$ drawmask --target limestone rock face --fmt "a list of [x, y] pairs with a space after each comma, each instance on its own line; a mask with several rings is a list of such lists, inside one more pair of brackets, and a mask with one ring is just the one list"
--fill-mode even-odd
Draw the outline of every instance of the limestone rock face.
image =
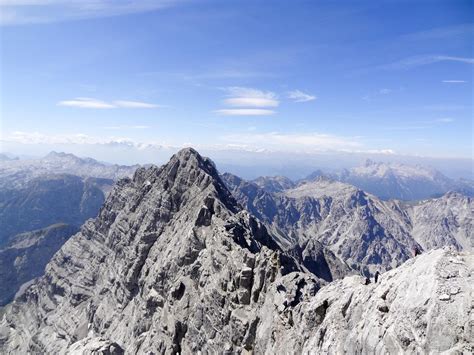
[[474, 251], [474, 199], [455, 192], [450, 192], [439, 198], [424, 201], [410, 208], [409, 212], [413, 221], [413, 227], [412, 234], [416, 241], [425, 249], [439, 248], [446, 245], [454, 246], [458, 250]]
[[42, 275], [45, 267], [53, 255], [60, 249], [67, 239], [78, 231], [76, 227], [64, 224], [56, 224], [46, 228], [30, 232], [20, 234], [10, 239], [6, 246], [0, 249], [0, 307], [11, 301], [22, 284]]
[[[288, 328], [285, 322], [280, 321], [284, 317], [274, 315], [272, 322], [268, 321], [274, 335], [271, 341], [264, 339], [255, 346], [258, 353], [327, 353], [331, 354], [350, 353], [392, 354], [409, 353], [472, 353], [474, 349], [474, 325], [473, 321], [474, 291], [474, 255], [470, 253], [460, 253], [448, 249], [431, 251], [408, 261], [398, 268], [382, 274], [378, 284], [363, 285], [361, 276], [353, 276], [335, 281], [319, 290], [316, 295], [283, 312], [292, 318], [293, 326]], [[279, 305], [278, 298], [274, 298], [275, 308]]]
[[399, 265], [410, 257], [412, 248], [419, 245], [410, 235], [411, 226], [408, 214], [403, 210], [398, 202], [390, 201], [383, 201], [352, 186], [321, 177], [314, 181], [305, 183], [291, 189], [272, 194], [251, 183], [225, 173], [223, 178], [230, 190], [243, 206], [267, 225], [283, 248], [292, 248], [296, 245], [302, 246], [307, 244], [309, 240], [319, 242], [352, 268], [367, 273], [373, 273], [377, 270], [387, 270]]
[[249, 211], [263, 222], [283, 249], [300, 248], [310, 241], [320, 243], [353, 269], [369, 274], [394, 268], [409, 259], [413, 254], [413, 247], [423, 250], [452, 246], [459, 250], [473, 251], [474, 242], [474, 203], [472, 198], [456, 193], [449, 193], [438, 199], [430, 199], [414, 205], [408, 205], [396, 200], [384, 201], [353, 186], [321, 176], [310, 182], [306, 181], [295, 187], [274, 193], [268, 192], [254, 183], [248, 182], [230, 174], [223, 174], [223, 179], [237, 200]]
[[[166, 353], [192, 353], [201, 350], [215, 351], [225, 349], [238, 351], [253, 349], [257, 330], [263, 316], [260, 312], [269, 290], [277, 278], [292, 272], [297, 276], [303, 269], [296, 262], [294, 257], [283, 252], [267, 232], [264, 226], [240, 207], [220, 179], [212, 162], [190, 148], [177, 154], [165, 166], [138, 169], [133, 178], [120, 180], [108, 197], [97, 219], [86, 222], [78, 234], [69, 240], [46, 267], [46, 273], [7, 309], [0, 327], [0, 352], [24, 353], [28, 352], [65, 353], [70, 350], [89, 349], [89, 338], [100, 347], [105, 346], [131, 353], [143, 352]], [[307, 272], [305, 284], [317, 289], [326, 282]], [[300, 291], [294, 297], [301, 298]]]
[[[382, 273], [378, 284], [363, 285], [360, 275], [341, 278], [351, 270], [331, 249], [309, 235], [283, 247], [279, 239], [236, 201], [219, 176], [212, 162], [192, 149], [183, 149], [164, 166], [137, 169], [133, 177], [120, 180], [108, 196], [97, 218], [87, 221], [78, 233], [68, 240], [47, 265], [45, 274], [6, 307], [0, 321], [0, 353], [97, 354], [153, 354], [236, 353], [366, 353], [435, 352], [456, 349], [469, 352], [472, 348], [472, 286], [473, 264], [472, 255], [446, 250], [439, 250], [424, 254], [387, 273]], [[309, 196], [305, 193], [302, 201], [311, 200], [320, 212], [305, 216], [326, 216], [349, 209], [356, 215], [382, 208], [363, 194], [348, 194], [336, 202], [330, 198]], [[301, 202], [300, 197], [280, 196], [291, 207]], [[345, 234], [338, 232], [342, 244]], [[359, 220], [354, 227], [365, 224]]]

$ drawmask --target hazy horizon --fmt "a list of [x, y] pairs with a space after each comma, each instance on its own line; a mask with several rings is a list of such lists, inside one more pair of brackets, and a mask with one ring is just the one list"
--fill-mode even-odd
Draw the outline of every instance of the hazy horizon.
[[[229, 172], [246, 179], [252, 179], [262, 176], [285, 176], [294, 180], [301, 179], [318, 170], [328, 173], [339, 172], [344, 169], [349, 169], [364, 165], [368, 159], [378, 163], [398, 163], [413, 166], [436, 169], [448, 177], [454, 179], [474, 179], [473, 160], [467, 159], [450, 159], [379, 154], [370, 154], [339, 152], [323, 152], [316, 154], [269, 152], [252, 152], [199, 149], [199, 147], [193, 147], [203, 155], [213, 159], [221, 173]], [[44, 151], [39, 150], [34, 154], [16, 154], [10, 151], [0, 152], [11, 158], [19, 158], [23, 160], [43, 158], [52, 152], [71, 154], [81, 158], [92, 158], [103, 163], [125, 165], [142, 165], [151, 164], [160, 165], [166, 163], [170, 157], [184, 147], [170, 147], [157, 150], [145, 150], [139, 155], [122, 150], [116, 150], [115, 159], [110, 159], [109, 152], [102, 154], [100, 150], [95, 149], [93, 152], [55, 149], [48, 150], [47, 147], [43, 146]]]

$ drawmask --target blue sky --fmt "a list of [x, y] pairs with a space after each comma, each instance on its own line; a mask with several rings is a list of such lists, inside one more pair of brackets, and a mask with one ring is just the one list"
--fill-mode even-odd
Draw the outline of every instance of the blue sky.
[[2, 150], [34, 154], [41, 147], [87, 146], [92, 148], [123, 145], [132, 148], [137, 155], [148, 147], [193, 145], [199, 149], [319, 153], [328, 151], [442, 157], [473, 158], [473, 85], [474, 2], [457, 0], [435, 1], [208, 1], [0, 0], [1, 22], [1, 110]]

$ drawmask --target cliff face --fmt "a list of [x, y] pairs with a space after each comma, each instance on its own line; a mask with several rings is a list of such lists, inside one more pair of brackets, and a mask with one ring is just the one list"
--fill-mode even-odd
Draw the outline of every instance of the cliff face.
[[[363, 285], [359, 276], [353, 276], [338, 280], [323, 288], [313, 297], [291, 309], [284, 310], [278, 316], [274, 314], [272, 320], [267, 322], [274, 335], [270, 342], [264, 341], [257, 346], [257, 350], [268, 353], [327, 353], [331, 354], [350, 353], [396, 354], [405, 353], [472, 353], [474, 349], [474, 324], [473, 320], [474, 294], [474, 256], [469, 253], [459, 253], [452, 250], [444, 249], [431, 251], [408, 261], [398, 268], [382, 274], [378, 284]], [[278, 306], [278, 297], [272, 301]]]
[[449, 244], [457, 249], [474, 252], [474, 199], [455, 192], [450, 192], [437, 199], [432, 199], [424, 201], [408, 209], [413, 223], [413, 228], [412, 232], [413, 236], [425, 250], [442, 247]]
[[[359, 275], [330, 283], [324, 281], [344, 276], [349, 270], [333, 253], [321, 244], [308, 239], [304, 245], [284, 250], [261, 223], [240, 207], [218, 175], [212, 162], [191, 149], [184, 149], [163, 166], [138, 169], [133, 178], [120, 180], [107, 198], [97, 218], [89, 221], [55, 255], [46, 268], [46, 273], [7, 308], [0, 324], [0, 353], [7, 353], [152, 353], [241, 352], [274, 353], [347, 349], [351, 352], [375, 345], [382, 351], [393, 345], [405, 349], [429, 349], [431, 339], [443, 336], [445, 317], [433, 316], [435, 310], [444, 309], [452, 302], [467, 313], [468, 287], [472, 272], [472, 259], [442, 251], [422, 256], [400, 268], [382, 275], [381, 284], [364, 286]], [[390, 329], [404, 323], [407, 331], [414, 327], [427, 334], [424, 339], [417, 332], [406, 345], [404, 332]], [[443, 348], [449, 348], [457, 335], [466, 345], [470, 333], [466, 331], [447, 334]], [[443, 265], [453, 258], [459, 273], [444, 279], [440, 272], [455, 270]], [[422, 307], [419, 318], [410, 315], [418, 308]], [[378, 310], [380, 299], [388, 309]], [[357, 335], [363, 330], [364, 338]]]
[[[224, 349], [253, 349], [255, 342], [255, 333], [261, 318], [259, 311], [274, 280], [284, 274], [301, 269], [293, 258], [283, 253], [259, 222], [242, 210], [221, 181], [211, 161], [201, 157], [189, 148], [174, 156], [167, 165], [159, 168], [139, 169], [131, 180], [121, 180], [110, 194], [97, 218], [86, 223], [78, 234], [68, 241], [47, 266], [45, 275], [11, 306], [2, 322], [0, 343], [3, 351], [62, 353], [69, 349], [78, 349], [92, 343], [133, 353], [143, 350], [155, 352], [194, 352], [201, 348], [213, 351]], [[310, 274], [296, 273], [298, 289], [309, 288], [316, 290], [325, 282]]]
[[408, 260], [413, 254], [414, 246], [424, 251], [451, 245], [461, 251], [472, 251], [474, 243], [474, 203], [472, 198], [451, 192], [437, 199], [426, 200], [412, 206], [398, 201], [384, 201], [353, 186], [322, 177], [276, 193], [268, 192], [254, 183], [245, 181], [230, 174], [224, 174], [223, 179], [237, 200], [249, 211], [264, 223], [284, 249], [290, 249], [297, 245], [304, 248], [308, 241], [319, 242], [354, 269], [373, 274], [377, 270], [389, 270]]

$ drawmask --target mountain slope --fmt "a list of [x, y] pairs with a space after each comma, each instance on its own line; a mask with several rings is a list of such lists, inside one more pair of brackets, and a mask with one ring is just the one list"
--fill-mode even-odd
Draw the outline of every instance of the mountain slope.
[[353, 268], [372, 273], [376, 270], [387, 270], [399, 265], [410, 257], [415, 246], [422, 250], [452, 246], [459, 250], [473, 251], [474, 241], [474, 202], [472, 198], [456, 193], [449, 193], [440, 198], [427, 200], [414, 204], [406, 204], [396, 200], [384, 201], [353, 186], [321, 176], [310, 182], [306, 181], [293, 188], [274, 193], [267, 192], [252, 182], [248, 182], [230, 174], [224, 174], [223, 179], [236, 198], [245, 208], [262, 221], [273, 234], [280, 245], [285, 249], [291, 249], [296, 245], [303, 246], [308, 240], [317, 241]]
[[245, 208], [265, 223], [285, 249], [289, 249], [296, 245], [304, 245], [309, 240], [320, 242], [351, 267], [364, 272], [374, 273], [376, 269], [385, 270], [395, 267], [409, 258], [413, 247], [417, 244], [408, 231], [411, 227], [408, 215], [401, 207], [399, 203], [393, 201], [385, 202], [350, 185], [321, 177], [314, 181], [301, 184], [295, 188], [274, 194], [268, 193], [254, 184], [245, 181], [230, 174], [224, 174], [223, 178], [231, 191]]
[[[0, 324], [0, 353], [71, 353], [98, 352], [114, 354], [133, 353], [202, 353], [230, 352], [280, 353], [323, 352], [334, 344], [336, 352], [343, 349], [350, 353], [368, 351], [375, 344], [382, 353], [392, 349], [438, 351], [456, 347], [468, 350], [471, 328], [460, 329], [462, 318], [451, 316], [455, 310], [469, 313], [471, 309], [472, 257], [441, 250], [421, 256], [397, 269], [381, 275], [381, 284], [364, 286], [360, 276], [354, 276], [328, 284], [309, 271], [312, 261], [334, 266], [338, 259], [320, 260], [332, 256], [311, 239], [298, 246], [309, 252], [305, 253], [292, 248], [286, 251], [279, 247], [263, 225], [241, 207], [226, 188], [211, 162], [190, 148], [177, 153], [165, 166], [138, 169], [133, 178], [120, 180], [109, 195], [97, 218], [89, 221], [61, 249], [47, 266], [45, 276], [40, 278], [6, 309]], [[433, 339], [442, 340], [440, 347], [430, 347]], [[448, 333], [444, 328], [446, 319], [453, 326]]]
[[[221, 181], [211, 161], [201, 157], [194, 150], [186, 149], [174, 156], [166, 166], [137, 170], [133, 178], [119, 181], [107, 199], [98, 217], [86, 223], [78, 234], [68, 241], [47, 266], [45, 275], [9, 307], [0, 327], [0, 351], [61, 353], [69, 349], [82, 349], [89, 344], [135, 353], [140, 351], [155, 352], [191, 353], [199, 349], [211, 351], [252, 349], [260, 317], [256, 312], [263, 303], [268, 289], [279, 275], [300, 269], [293, 258], [284, 253], [267, 233], [264, 227], [240, 207]], [[318, 289], [323, 283], [309, 273], [305, 276], [298, 273], [294, 282], [304, 282], [297, 289], [308, 288]]]
[[0, 219], [2, 227], [0, 231], [0, 246], [6, 242], [9, 238], [19, 233], [40, 229], [56, 223], [64, 223], [76, 226], [80, 226], [87, 219], [96, 216], [105, 198], [104, 191], [110, 188], [112, 181], [105, 179], [83, 178], [71, 175], [48, 175], [35, 178], [25, 183], [20, 187], [13, 187], [0, 189]]
[[7, 245], [0, 249], [0, 307], [11, 301], [21, 285], [43, 274], [45, 266], [50, 260], [54, 253], [58, 251], [68, 238], [77, 232], [78, 228], [64, 224], [55, 224], [44, 229], [28, 232], [15, 236], [8, 241]]
[[[269, 317], [265, 322], [272, 337], [258, 338], [256, 353], [299, 353], [360, 354], [445, 353], [472, 353], [474, 349], [474, 330], [472, 322], [474, 303], [474, 255], [470, 253], [458, 253], [446, 249], [431, 251], [408, 261], [400, 267], [382, 275], [379, 284], [363, 285], [362, 280], [359, 276], [348, 277], [334, 282], [318, 291], [314, 297], [310, 297], [293, 308], [287, 309], [281, 306], [284, 298], [277, 293], [271, 302], [267, 302]], [[277, 312], [270, 311], [276, 308]]]
[[451, 192], [446, 194], [439, 198], [423, 201], [409, 208], [413, 227], [412, 234], [414, 238], [425, 250], [439, 248], [445, 245], [449, 245], [454, 246], [457, 250], [474, 251], [474, 199], [458, 193]]
[[254, 183], [266, 191], [271, 193], [276, 192], [280, 192], [294, 187], [297, 185], [293, 181], [286, 177], [282, 176], [274, 176], [272, 177], [260, 177], [252, 181]]

